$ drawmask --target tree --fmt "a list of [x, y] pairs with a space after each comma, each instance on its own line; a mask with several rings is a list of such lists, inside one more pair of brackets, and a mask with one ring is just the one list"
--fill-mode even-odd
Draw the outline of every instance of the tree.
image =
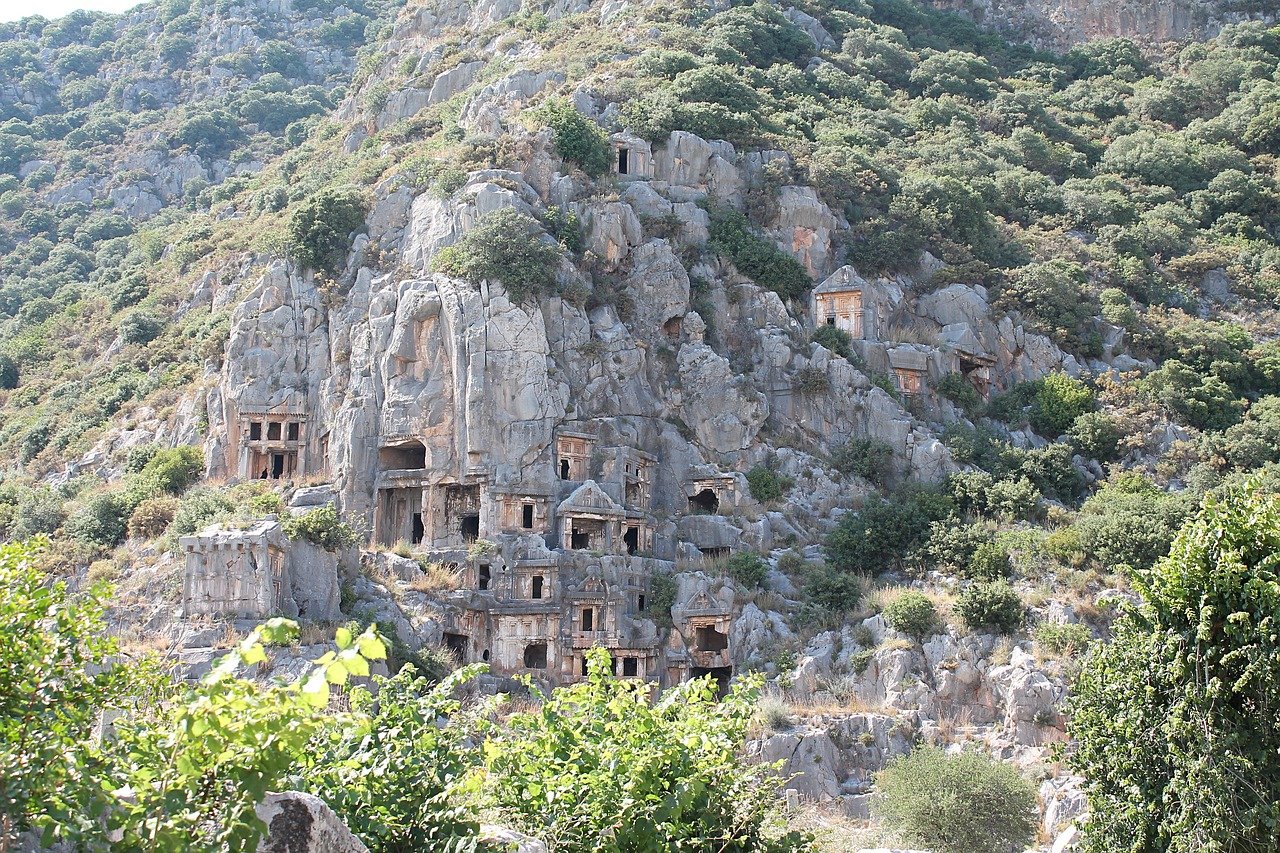
[[1141, 850], [1153, 853], [1257, 853], [1276, 849], [1280, 823], [1280, 769], [1275, 760], [1280, 740], [1280, 642], [1275, 625], [1280, 618], [1280, 499], [1251, 482], [1228, 490], [1221, 498], [1207, 497], [1199, 514], [1180, 531], [1169, 556], [1150, 569], [1133, 571], [1132, 579], [1142, 603], [1124, 610], [1113, 627], [1113, 641], [1095, 647], [1086, 660], [1069, 707], [1068, 731], [1080, 746], [1067, 760], [1086, 777], [1091, 819], [1085, 848], [1093, 853]]
[[918, 747], [907, 755], [897, 757], [876, 775], [877, 812], [886, 825], [914, 845], [925, 846], [939, 853], [1013, 853], [1030, 845], [1034, 840], [1037, 818], [1035, 788], [1011, 766], [971, 751], [950, 755], [935, 747]]
[[1084, 383], [1063, 373], [1050, 373], [1039, 382], [1032, 400], [1028, 419], [1031, 426], [1036, 432], [1056, 438], [1069, 429], [1080, 415], [1092, 411], [1095, 405], [1095, 395]]
[[64, 581], [52, 581], [36, 565], [40, 545], [31, 543], [0, 545], [0, 668], [0, 849], [6, 849], [11, 836], [34, 825], [42, 829], [51, 818], [49, 806], [82, 783], [87, 770], [83, 745], [90, 738], [99, 713], [122, 698], [126, 684], [124, 669], [106, 666], [117, 647], [104, 631], [105, 587], [95, 587], [80, 595], [72, 595]]
[[345, 265], [346, 256], [351, 246], [351, 234], [364, 226], [368, 203], [362, 191], [353, 187], [323, 189], [302, 203], [291, 216], [286, 229], [286, 242], [290, 252], [301, 266], [334, 274]]

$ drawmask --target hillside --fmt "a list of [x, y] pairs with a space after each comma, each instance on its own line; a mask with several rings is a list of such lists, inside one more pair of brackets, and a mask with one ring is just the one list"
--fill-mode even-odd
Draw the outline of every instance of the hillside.
[[1079, 840], [1091, 780], [1057, 748], [1075, 738], [1069, 704], [1088, 649], [1155, 588], [1178, 529], [1245, 481], [1275, 492], [1280, 440], [1280, 34], [1260, 8], [1196, 3], [1153, 24], [1140, 14], [1090, 18], [1091, 3], [1008, 12], [1003, 4], [963, 4], [967, 17], [900, 0], [734, 5], [675, 0], [512, 3], [165, 0], [122, 16], [79, 15], [0, 26], [0, 340], [0, 531], [10, 541], [48, 535], [40, 566], [77, 586], [112, 580], [108, 624], [130, 654], [156, 649], [194, 678], [258, 621], [280, 614], [300, 620], [306, 642], [274, 663], [295, 675], [350, 619], [392, 638], [392, 668], [407, 660], [437, 676], [457, 664], [483, 663], [482, 692], [582, 683], [594, 646], [609, 650], [614, 674], [665, 689], [705, 674], [720, 685], [759, 672], [766, 686], [745, 751], [753, 762], [778, 762], [804, 804], [789, 813], [833, 848], [871, 846], [888, 827], [870, 814], [878, 771], [916, 745], [969, 746], [1010, 763], [1038, 785], [1034, 843], [1059, 851]]

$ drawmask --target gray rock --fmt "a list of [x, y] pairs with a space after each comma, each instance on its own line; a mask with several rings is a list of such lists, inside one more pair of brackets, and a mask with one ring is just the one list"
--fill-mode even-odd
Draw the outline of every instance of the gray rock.
[[368, 849], [321, 799], [306, 793], [289, 791], [270, 794], [255, 809], [257, 815], [268, 827], [268, 833], [258, 845], [258, 853], [367, 853]]

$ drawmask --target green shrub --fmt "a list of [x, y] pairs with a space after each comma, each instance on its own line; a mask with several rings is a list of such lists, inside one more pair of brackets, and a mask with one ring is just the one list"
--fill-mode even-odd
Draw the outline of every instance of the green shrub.
[[1176, 419], [1190, 426], [1204, 430], [1224, 430], [1238, 423], [1245, 406], [1228, 384], [1217, 376], [1203, 374], [1175, 359], [1171, 359], [1141, 380], [1138, 385], [1140, 393], [1147, 399], [1160, 404]]
[[895, 494], [890, 500], [871, 500], [858, 512], [845, 515], [825, 543], [826, 558], [836, 570], [879, 574], [898, 566], [906, 555], [924, 541], [930, 530], [930, 524], [948, 517], [954, 508], [950, 500], [938, 494], [921, 491]]
[[164, 326], [163, 322], [152, 313], [145, 311], [133, 311], [120, 321], [119, 332], [121, 339], [126, 343], [142, 345], [148, 344], [157, 338], [163, 330]]
[[73, 538], [89, 543], [110, 547], [124, 540], [127, 524], [132, 508], [119, 493], [101, 492], [87, 499], [69, 513], [64, 526], [66, 533]]
[[975, 580], [990, 581], [995, 581], [1008, 576], [1013, 571], [1008, 550], [994, 541], [988, 541], [979, 544], [970, 557], [967, 569], [966, 576]]
[[1076, 448], [1082, 453], [1101, 462], [1111, 461], [1116, 455], [1121, 436], [1119, 427], [1113, 418], [1102, 412], [1086, 412], [1076, 417], [1068, 433], [1068, 437]]
[[321, 190], [307, 199], [292, 213], [286, 227], [285, 240], [289, 252], [300, 266], [332, 274], [339, 272], [345, 266], [347, 254], [351, 246], [351, 234], [364, 227], [368, 203], [363, 191], [353, 187], [338, 188], [330, 187]]
[[913, 846], [927, 847], [939, 853], [1007, 853], [1032, 845], [1038, 820], [1035, 788], [1010, 765], [970, 751], [950, 755], [935, 747], [921, 747], [894, 759], [876, 775], [876, 811], [883, 824]]
[[127, 522], [127, 533], [130, 538], [141, 539], [151, 539], [163, 534], [175, 518], [179, 504], [178, 498], [167, 495], [144, 500], [135, 507]]
[[288, 516], [282, 520], [282, 526], [285, 533], [290, 539], [302, 539], [330, 551], [357, 546], [360, 541], [360, 536], [355, 530], [340, 520], [336, 508], [332, 503], [296, 516]]
[[896, 631], [920, 639], [930, 634], [936, 626], [938, 615], [933, 601], [923, 593], [912, 590], [903, 593], [886, 604], [883, 611], [884, 618], [889, 627]]
[[1139, 569], [1147, 569], [1168, 552], [1169, 545], [1193, 507], [1189, 495], [1166, 493], [1141, 476], [1132, 475], [1105, 485], [1085, 502], [1075, 526], [1081, 548], [1105, 567], [1112, 568], [1124, 565]]
[[937, 389], [939, 393], [950, 400], [968, 416], [972, 417], [981, 409], [983, 401], [981, 396], [971, 383], [961, 374], [950, 373], [944, 376], [937, 384]]
[[1094, 393], [1083, 383], [1063, 373], [1051, 373], [1039, 380], [1032, 400], [1028, 420], [1034, 430], [1042, 435], [1056, 437], [1067, 431], [1081, 414], [1092, 411], [1095, 405]]
[[752, 552], [740, 551], [732, 554], [726, 562], [726, 570], [732, 578], [747, 589], [757, 589], [763, 587], [769, 567], [761, 556]]
[[756, 501], [765, 502], [780, 499], [792, 485], [790, 479], [767, 467], [758, 465], [747, 472], [746, 479], [752, 496]]
[[986, 511], [994, 516], [1016, 519], [1029, 519], [1035, 516], [1040, 497], [1040, 491], [1026, 476], [1000, 480], [993, 483], [986, 496]]
[[852, 337], [845, 331], [833, 325], [824, 324], [817, 326], [810, 339], [833, 353], [851, 362], [855, 361], [855, 355], [852, 348]]
[[1038, 648], [1049, 654], [1074, 656], [1084, 652], [1092, 640], [1091, 633], [1086, 625], [1079, 623], [1062, 623], [1045, 621], [1036, 625], [1033, 631], [1033, 637]]
[[991, 628], [1005, 634], [1014, 631], [1022, 626], [1024, 619], [1024, 608], [1020, 596], [1007, 582], [1002, 580], [993, 582], [976, 582], [963, 592], [954, 605], [955, 612], [971, 630]]
[[513, 302], [520, 303], [554, 293], [556, 286], [556, 274], [561, 258], [559, 248], [542, 239], [542, 229], [539, 222], [507, 206], [482, 217], [457, 243], [438, 252], [433, 261], [433, 267], [447, 275], [464, 279], [477, 287], [484, 280], [493, 280], [502, 284]]
[[226, 516], [232, 509], [232, 505], [223, 494], [213, 489], [205, 488], [197, 488], [189, 491], [182, 498], [177, 509], [170, 531], [176, 537], [196, 532]]
[[744, 214], [733, 209], [712, 206], [708, 208], [711, 219], [709, 249], [729, 258], [738, 270], [761, 286], [776, 293], [786, 301], [798, 299], [804, 295], [813, 283], [804, 267], [794, 258], [752, 230]]
[[778, 820], [775, 787], [765, 782], [767, 769], [744, 765], [738, 756], [756, 709], [760, 680], [752, 677], [736, 683], [724, 699], [718, 699], [709, 679], [697, 679], [674, 686], [654, 702], [648, 682], [612, 677], [609, 652], [597, 648], [586, 651], [587, 679], [541, 698], [534, 710], [517, 712], [486, 742], [482, 799], [493, 804], [516, 829], [556, 839], [556, 849], [570, 853], [628, 849], [636, 838], [662, 850], [701, 845], [709, 837], [730, 849], [785, 851], [803, 850], [810, 841], [802, 832], [787, 830]]
[[552, 131], [552, 140], [557, 152], [562, 159], [576, 163], [590, 176], [600, 176], [611, 166], [611, 149], [607, 138], [596, 123], [582, 115], [568, 100], [561, 98], [550, 98], [532, 114]]
[[883, 440], [872, 438], [851, 438], [844, 444], [834, 449], [831, 458], [832, 465], [843, 474], [856, 474], [881, 487], [885, 486], [894, 471], [894, 454], [893, 447]]
[[156, 450], [142, 468], [140, 472], [141, 477], [152, 483], [160, 490], [171, 495], [179, 495], [196, 482], [205, 473], [203, 452], [197, 447], [185, 445], [176, 448]]
[[956, 524], [948, 520], [931, 522], [927, 540], [916, 553], [916, 557], [921, 560], [926, 568], [948, 573], [960, 575], [967, 573], [974, 554], [981, 545], [992, 541], [992, 533], [983, 524]]
[[811, 604], [829, 613], [840, 614], [851, 612], [861, 603], [864, 595], [864, 585], [862, 577], [852, 572], [844, 572], [833, 569], [825, 564], [815, 564], [810, 566], [803, 589], [806, 600]]
[[656, 573], [650, 577], [649, 593], [647, 597], [644, 612], [647, 617], [652, 620], [661, 628], [670, 628], [672, 624], [672, 617], [671, 608], [675, 604], [678, 593], [678, 583], [670, 573]]
[[1206, 500], [1202, 511], [1181, 530], [1168, 558], [1134, 575], [1142, 606], [1124, 610], [1112, 628], [1112, 642], [1092, 646], [1068, 704], [1068, 734], [1078, 746], [1066, 758], [1074, 771], [1089, 779], [1090, 845], [1100, 850], [1148, 849], [1179, 853], [1205, 850], [1248, 851], [1274, 848], [1280, 788], [1273, 759], [1280, 747], [1280, 720], [1261, 710], [1280, 706], [1280, 642], [1274, 626], [1280, 607], [1280, 577], [1276, 570], [1276, 554], [1280, 552], [1280, 502], [1253, 482]]

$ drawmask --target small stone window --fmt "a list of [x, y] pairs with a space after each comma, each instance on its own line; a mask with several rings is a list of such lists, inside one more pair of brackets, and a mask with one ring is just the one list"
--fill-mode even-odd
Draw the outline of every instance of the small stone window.
[[522, 519], [521, 524], [524, 529], [532, 529], [534, 525], [534, 508], [532, 504], [524, 504], [522, 508]]
[[563, 480], [570, 480], [570, 462], [566, 459], [562, 459], [560, 462], [559, 478]]
[[696, 646], [699, 651], [710, 652], [725, 651], [728, 647], [728, 637], [713, 626], [698, 627], [696, 633]]
[[490, 565], [480, 565], [478, 571], [478, 586], [479, 590], [489, 590], [492, 579]]
[[594, 631], [594, 608], [587, 607], [582, 609], [581, 618], [581, 630], [584, 632], [590, 632]]
[[539, 575], [534, 575], [531, 581], [531, 598], [536, 599], [542, 599], [544, 592], [544, 577]]
[[634, 677], [638, 675], [638, 658], [630, 657], [622, 659], [622, 673], [624, 677]]
[[282, 424], [278, 421], [270, 421], [267, 425], [267, 440], [277, 441], [281, 439], [282, 429]]
[[629, 150], [626, 148], [619, 148], [617, 154], [617, 168], [618, 174], [625, 175], [629, 174]]
[[292, 421], [287, 424], [287, 440], [292, 441], [296, 441], [300, 440], [300, 422]]
[[249, 423], [249, 437], [251, 441], [260, 441], [262, 437], [262, 423], [257, 421]]

